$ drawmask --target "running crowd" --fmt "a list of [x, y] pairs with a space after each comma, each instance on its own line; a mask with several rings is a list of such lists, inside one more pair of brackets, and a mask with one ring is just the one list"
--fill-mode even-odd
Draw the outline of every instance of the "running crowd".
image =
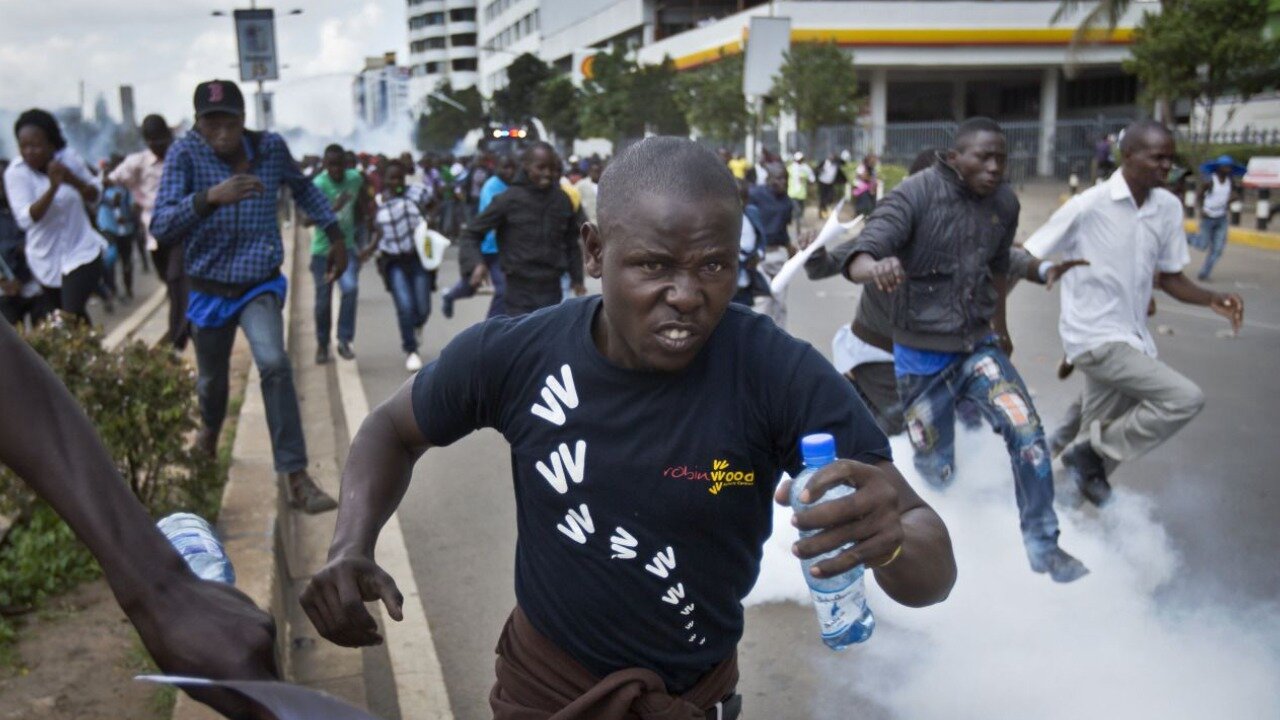
[[[213, 80], [195, 88], [195, 127], [178, 139], [158, 115], [143, 121], [146, 151], [109, 161], [99, 177], [70, 149], [47, 112], [25, 112], [14, 127], [21, 155], [4, 173], [5, 316], [14, 325], [59, 309], [84, 319], [90, 295], [113, 296], [112, 257], [131, 293], [130, 253], [141, 242], [169, 289], [171, 344], [194, 343], [203, 447], [213, 448], [226, 413], [228, 359], [237, 326], [245, 332], [260, 372], [277, 472], [288, 477], [288, 501], [305, 513], [339, 509], [328, 563], [307, 586], [300, 602], [321, 636], [347, 647], [378, 643], [382, 633], [364, 603], [382, 601], [397, 620], [404, 599], [372, 552], [424, 452], [488, 426], [510, 442], [517, 504], [516, 608], [501, 632], [491, 704], [496, 718], [738, 717], [737, 647], [744, 621], [741, 602], [757, 578], [773, 511], [799, 467], [798, 440], [812, 431], [832, 433], [842, 459], [817, 474], [812, 495], [846, 483], [859, 492], [796, 514], [797, 526], [818, 531], [793, 548], [801, 558], [833, 553], [813, 570], [823, 577], [863, 564], [892, 600], [914, 607], [942, 602], [956, 581], [955, 560], [945, 525], [896, 470], [886, 437], [906, 432], [919, 474], [941, 490], [956, 480], [956, 423], [991, 426], [1006, 442], [1029, 569], [1068, 584], [1088, 574], [1085, 564], [1060, 547], [1052, 457], [1088, 501], [1105, 506], [1117, 471], [1168, 439], [1196, 415], [1205, 399], [1194, 382], [1159, 360], [1147, 322], [1154, 287], [1181, 302], [1208, 306], [1240, 328], [1243, 299], [1203, 288], [1182, 274], [1189, 261], [1180, 201], [1168, 189], [1176, 148], [1172, 132], [1154, 121], [1136, 122], [1119, 139], [1120, 165], [1109, 178], [1068, 201], [1020, 247], [1014, 244], [1021, 205], [1005, 177], [1008, 144], [998, 123], [981, 117], [960, 124], [949, 147], [921, 154], [906, 181], [884, 195], [874, 158], [826, 157], [815, 166], [764, 152], [758, 164], [678, 138], [646, 138], [610, 160], [562, 160], [552, 145], [534, 141], [518, 157], [428, 158], [366, 156], [335, 145], [299, 165], [279, 134], [244, 129], [244, 97], [231, 81]], [[34, 412], [0, 429], [0, 458], [33, 485], [91, 548], [158, 665], [168, 673], [231, 678], [275, 678], [271, 619], [233, 589], [200, 582], [188, 573], [121, 482], [86, 419], [52, 375], [4, 323], [0, 391]], [[332, 286], [339, 286], [336, 354], [353, 359], [360, 264], [372, 260], [392, 297], [409, 381], [373, 412], [352, 439], [339, 504], [311, 481], [281, 317], [287, 287], [277, 201], [285, 187], [313, 227], [310, 267], [316, 284], [317, 363], [330, 363]], [[835, 336], [835, 365], [786, 332], [786, 299], [770, 294], [769, 280], [814, 234], [802, 225], [811, 184], [822, 216], [844, 199], [867, 220], [860, 234], [807, 260], [810, 277], [840, 276], [863, 287], [853, 320]], [[1073, 417], [1049, 438], [1016, 366], [1004, 309], [1018, 279], [1061, 288], [1063, 367], [1087, 378]], [[461, 332], [428, 364], [420, 351], [439, 265], [427, 227], [458, 242], [459, 280], [440, 297], [443, 314], [490, 284], [488, 319]], [[714, 492], [653, 470], [697, 458], [753, 479]], [[243, 699], [206, 692], [197, 696], [232, 717], [256, 717]], [[1225, 175], [1201, 196], [1218, 204]], [[600, 281], [602, 294], [587, 296], [586, 277]]]

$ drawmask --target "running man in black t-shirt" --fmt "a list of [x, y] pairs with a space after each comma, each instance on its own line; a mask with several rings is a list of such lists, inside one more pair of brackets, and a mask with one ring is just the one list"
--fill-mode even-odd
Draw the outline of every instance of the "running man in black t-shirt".
[[634, 703], [683, 702], [708, 711], [736, 685], [736, 647], [744, 629], [742, 601], [756, 582], [775, 497], [786, 497], [778, 476], [799, 471], [798, 442], [803, 435], [821, 430], [835, 435], [842, 459], [818, 475], [817, 492], [847, 482], [859, 492], [796, 516], [799, 527], [825, 531], [797, 544], [796, 553], [810, 557], [857, 539], [858, 545], [819, 565], [823, 574], [837, 574], [860, 563], [872, 569], [885, 592], [904, 605], [929, 605], [947, 597], [956, 575], [947, 528], [894, 469], [886, 439], [847, 382], [812, 347], [787, 335], [766, 317], [729, 304], [736, 288], [741, 206], [733, 178], [712, 153], [680, 138], [652, 138], [635, 145], [610, 164], [599, 184], [598, 223], [583, 227], [587, 271], [602, 280], [603, 296], [575, 300], [519, 318], [496, 318], [468, 329], [364, 423], [353, 442], [343, 477], [342, 501], [329, 561], [303, 593], [303, 605], [321, 635], [344, 646], [378, 643], [376, 624], [361, 602], [382, 599], [396, 618], [402, 599], [393, 581], [372, 559], [377, 535], [405, 492], [415, 460], [430, 446], [445, 446], [481, 427], [496, 428], [510, 444], [517, 502], [516, 610], [500, 641], [497, 684], [490, 700], [499, 719], [525, 708], [577, 710], [570, 717], [622, 717], [632, 700], [611, 705], [630, 682], [646, 685]]

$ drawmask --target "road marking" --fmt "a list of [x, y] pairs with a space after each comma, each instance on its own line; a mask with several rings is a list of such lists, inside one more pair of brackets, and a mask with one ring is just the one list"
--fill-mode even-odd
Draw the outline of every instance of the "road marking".
[[[379, 605], [402, 720], [454, 720], [436, 648], [414, 576], [397, 512], [393, 514], [382, 530], [377, 543], [377, 561], [395, 580], [404, 597], [403, 620], [397, 623], [387, 615], [384, 604]], [[359, 374], [358, 360], [336, 359], [335, 368], [348, 433], [353, 436], [368, 415], [369, 405]], [[334, 318], [339, 310], [340, 292], [333, 292]]]
[[104, 338], [103, 345], [110, 350], [114, 350], [132, 336], [138, 329], [156, 310], [164, 301], [166, 297], [166, 288], [163, 284], [155, 290], [147, 300], [125, 319], [120, 323]]

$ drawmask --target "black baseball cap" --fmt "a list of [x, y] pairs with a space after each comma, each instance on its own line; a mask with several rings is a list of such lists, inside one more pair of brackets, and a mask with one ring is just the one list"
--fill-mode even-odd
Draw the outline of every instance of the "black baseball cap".
[[245, 105], [244, 98], [239, 88], [233, 81], [217, 79], [200, 83], [196, 88], [194, 96], [194, 104], [195, 114], [197, 118], [213, 113], [227, 113], [241, 115], [245, 115]]

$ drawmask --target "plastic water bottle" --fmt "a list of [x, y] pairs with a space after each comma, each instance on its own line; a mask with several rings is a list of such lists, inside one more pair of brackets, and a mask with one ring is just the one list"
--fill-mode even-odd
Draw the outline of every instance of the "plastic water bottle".
[[[810, 589], [820, 626], [823, 642], [833, 649], [841, 650], [852, 644], [866, 641], [872, 634], [875, 624], [874, 617], [866, 602], [864, 568], [861, 564], [837, 576], [819, 578], [812, 575], [810, 571], [813, 566], [853, 546], [852, 542], [841, 547], [801, 562], [805, 579]], [[836, 459], [835, 439], [829, 434], [819, 433], [805, 436], [801, 442], [801, 453], [805, 469], [793, 480], [790, 499], [793, 510], [798, 511], [852, 494], [856, 489], [846, 485], [839, 485], [828, 490], [817, 503], [807, 504], [799, 500], [800, 495], [816, 472]], [[816, 535], [818, 530], [801, 531], [801, 538]]]
[[195, 574], [202, 579], [234, 585], [235, 581], [234, 569], [213, 529], [207, 521], [198, 515], [187, 513], [176, 513], [159, 520], [157, 526]]

